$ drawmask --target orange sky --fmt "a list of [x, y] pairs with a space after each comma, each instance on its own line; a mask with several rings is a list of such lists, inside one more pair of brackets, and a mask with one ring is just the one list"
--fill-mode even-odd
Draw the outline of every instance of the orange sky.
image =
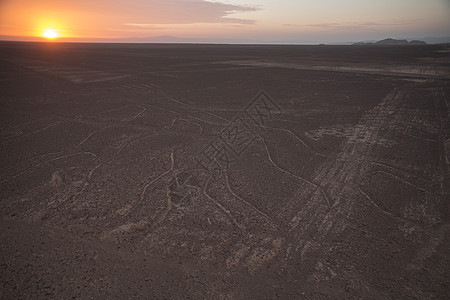
[[214, 39], [218, 41], [234, 40], [244, 42], [285, 42], [292, 43], [356, 41], [389, 37], [404, 38], [412, 38], [450, 36], [450, 0], [343, 0], [339, 1], [331, 0], [314, 1], [300, 0], [227, 0], [210, 2], [205, 0], [82, 0], [75, 1], [55, 0], [0, 0], [0, 35], [4, 37], [30, 37], [42, 36], [43, 29], [55, 29], [61, 38], [72, 39], [100, 40], [116, 38], [126, 38], [137, 41], [145, 41], [145, 37], [169, 36], [202, 40]]

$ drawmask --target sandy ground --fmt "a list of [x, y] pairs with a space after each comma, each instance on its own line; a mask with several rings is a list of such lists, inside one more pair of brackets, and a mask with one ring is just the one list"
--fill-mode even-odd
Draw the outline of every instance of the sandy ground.
[[1, 231], [0, 256], [1, 298], [148, 298], [311, 299], [322, 298], [375, 299], [398, 298], [450, 298], [449, 145], [450, 45], [397, 47], [317, 46], [283, 46], [42, 44], [1, 42], [0, 47], [0, 133]]

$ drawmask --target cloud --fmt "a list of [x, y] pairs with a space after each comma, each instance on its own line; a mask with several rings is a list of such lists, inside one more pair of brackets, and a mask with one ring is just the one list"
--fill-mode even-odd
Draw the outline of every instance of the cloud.
[[[211, 23], [254, 24], [255, 20], [241, 19], [232, 17], [233, 14], [237, 13], [257, 11], [258, 8], [249, 6], [230, 4], [219, 2], [211, 2], [204, 0], [136, 0], [128, 2], [123, 1], [120, 5], [116, 5], [114, 9], [116, 14], [126, 17], [125, 24], [144, 27], [157, 24], [190, 24]], [[109, 2], [105, 5], [110, 5]]]
[[176, 24], [209, 23], [225, 23], [248, 24], [253, 24], [255, 20], [237, 19], [229, 16], [235, 13], [257, 11], [258, 9], [254, 7], [221, 3], [219, 2], [210, 2], [202, 0], [152, 0], [155, 6], [159, 7], [163, 7], [167, 6], [171, 10], [168, 10], [168, 14], [161, 18], [158, 24]]
[[338, 27], [343, 25], [344, 24], [336, 23], [319, 23], [317, 24], [308, 24], [305, 26], [312, 27], [329, 28]]
[[313, 27], [325, 29], [347, 29], [360, 27], [360, 28], [376, 26], [402, 26], [414, 24], [424, 21], [421, 19], [412, 19], [410, 20], [403, 20], [399, 21], [382, 23], [376, 22], [353, 22], [331, 23], [326, 23], [304, 24], [283, 24], [283, 26], [298, 27]]
[[283, 24], [283, 26], [294, 27], [311, 27], [326, 28], [330, 28], [342, 26], [345, 24], [343, 23], [319, 23], [315, 24]]
[[409, 20], [404, 20], [387, 23], [369, 22], [365, 22], [359, 23], [355, 22], [356, 25], [363, 26], [399, 26], [415, 24], [420, 22], [424, 20], [421, 19], [413, 19]]

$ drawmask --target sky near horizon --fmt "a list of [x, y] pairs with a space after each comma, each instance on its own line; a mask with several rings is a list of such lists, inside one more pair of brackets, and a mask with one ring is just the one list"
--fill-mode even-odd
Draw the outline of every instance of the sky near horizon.
[[54, 30], [59, 36], [69, 40], [94, 40], [127, 38], [137, 41], [146, 37], [169, 36], [202, 40], [279, 43], [333, 43], [383, 39], [387, 37], [400, 38], [450, 37], [450, 0], [315, 0], [219, 0], [215, 1], [197, 0], [79, 0], [75, 1], [59, 0], [0, 0], [0, 36], [23, 37], [41, 37], [44, 30]]

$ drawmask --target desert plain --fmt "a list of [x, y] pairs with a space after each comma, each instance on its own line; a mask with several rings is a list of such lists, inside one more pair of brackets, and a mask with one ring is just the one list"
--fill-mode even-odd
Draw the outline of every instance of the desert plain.
[[386, 299], [393, 298], [442, 299], [450, 297], [449, 139], [450, 45], [398, 46], [338, 46], [149, 44], [100, 44], [0, 42], [0, 174], [1, 190], [0, 297], [4, 299], [40, 298], [251, 299]]

